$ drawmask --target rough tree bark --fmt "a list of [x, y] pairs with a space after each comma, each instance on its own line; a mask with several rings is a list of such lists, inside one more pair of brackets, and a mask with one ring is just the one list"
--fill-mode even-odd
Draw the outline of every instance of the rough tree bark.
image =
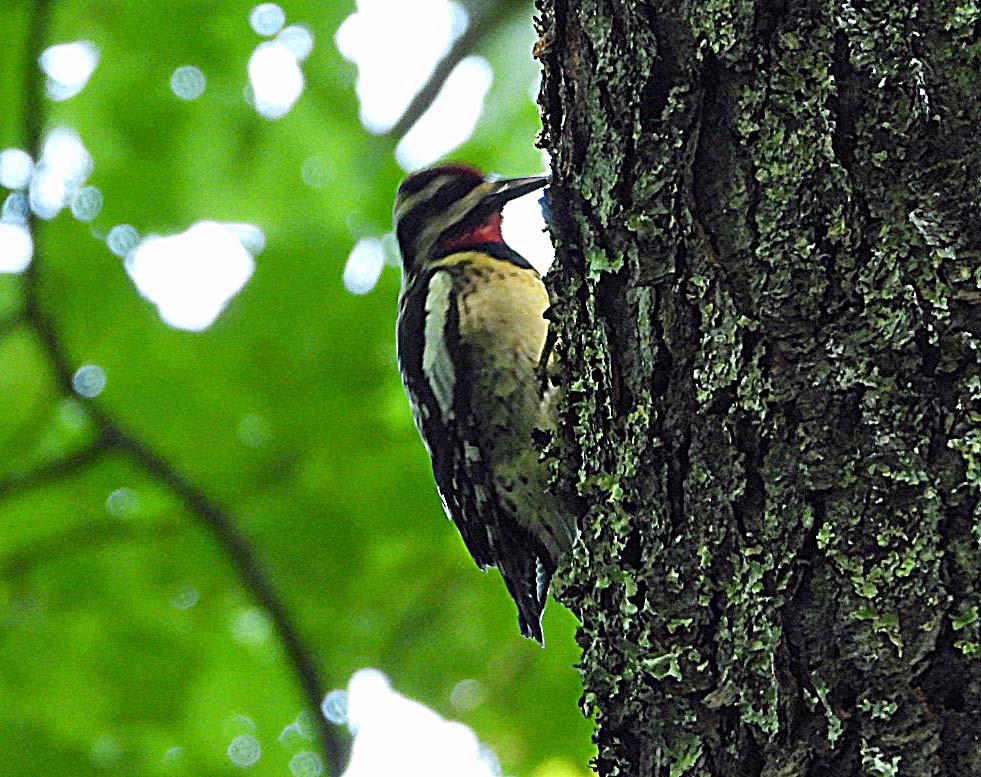
[[600, 775], [981, 775], [981, 237], [981, 10], [976, 2], [713, 0], [539, 0], [545, 146], [552, 154], [556, 182], [549, 197], [559, 264], [550, 278], [556, 298], [557, 351], [566, 381], [565, 430], [553, 445], [559, 478], [577, 481], [589, 509], [559, 598], [581, 615], [585, 710], [596, 717]]

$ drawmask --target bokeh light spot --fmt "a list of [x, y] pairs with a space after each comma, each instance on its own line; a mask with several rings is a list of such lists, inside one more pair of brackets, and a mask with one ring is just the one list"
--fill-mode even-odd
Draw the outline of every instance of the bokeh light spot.
[[277, 119], [287, 114], [296, 103], [304, 89], [304, 78], [296, 57], [288, 47], [279, 41], [267, 41], [256, 47], [248, 63], [248, 71], [255, 109], [259, 114], [268, 119]]
[[333, 690], [327, 694], [321, 704], [321, 710], [324, 717], [328, 722], [337, 725], [342, 725], [348, 722], [348, 693], [344, 690]]
[[236, 641], [243, 645], [253, 647], [260, 647], [266, 645], [272, 638], [272, 627], [265, 612], [257, 608], [245, 608], [234, 614], [232, 621], [232, 634]]
[[31, 209], [37, 216], [43, 219], [52, 219], [61, 211], [68, 198], [68, 189], [65, 179], [58, 175], [48, 167], [41, 165], [32, 177], [30, 185], [29, 201]]
[[80, 190], [72, 199], [71, 204], [71, 210], [74, 217], [80, 221], [85, 222], [89, 222], [95, 219], [101, 211], [103, 206], [103, 196], [101, 192], [98, 188], [91, 186], [86, 186]]
[[25, 225], [30, 214], [30, 205], [27, 195], [22, 192], [12, 192], [5, 200], [0, 216], [0, 222]]
[[105, 372], [100, 366], [91, 364], [80, 367], [74, 374], [72, 380], [72, 385], [75, 392], [80, 396], [87, 398], [93, 398], [99, 396], [105, 388], [107, 381], [107, 377]]
[[111, 515], [118, 518], [125, 518], [130, 517], [137, 513], [139, 509], [139, 498], [136, 492], [130, 488], [123, 487], [113, 490], [107, 499], [106, 507], [106, 511]]
[[165, 752], [163, 759], [164, 765], [168, 767], [177, 767], [183, 764], [184, 760], [184, 748], [177, 746], [171, 747]]
[[138, 231], [130, 225], [126, 224], [121, 224], [113, 227], [109, 232], [107, 239], [107, 244], [111, 252], [121, 258], [124, 258], [139, 244], [140, 238]]
[[321, 156], [313, 156], [306, 159], [303, 163], [301, 169], [301, 178], [307, 185], [315, 189], [322, 189], [327, 185], [328, 179], [328, 168], [326, 160]]
[[0, 186], [13, 190], [27, 188], [34, 166], [31, 156], [26, 152], [17, 148], [6, 148], [0, 152]]
[[200, 594], [197, 588], [188, 584], [183, 584], [179, 589], [170, 599], [170, 604], [176, 609], [183, 611], [189, 610], [197, 604], [200, 598]]
[[49, 97], [57, 101], [66, 100], [78, 94], [84, 88], [98, 64], [100, 55], [98, 47], [90, 41], [79, 41], [75, 42], [55, 45], [44, 50], [39, 57], [39, 64], [47, 77], [46, 90]]
[[289, 766], [291, 773], [296, 777], [319, 777], [324, 771], [323, 762], [317, 754], [311, 751], [300, 751], [293, 755], [290, 761]]
[[250, 25], [257, 34], [265, 36], [271, 36], [281, 29], [285, 21], [285, 13], [279, 5], [274, 3], [263, 3], [254, 7], [251, 12], [249, 18]]
[[278, 738], [279, 742], [287, 747], [299, 743], [305, 743], [312, 740], [316, 737], [316, 729], [312, 714], [307, 709], [300, 712], [295, 720], [283, 728]]
[[227, 754], [230, 761], [236, 766], [242, 768], [247, 768], [252, 766], [258, 762], [262, 753], [260, 744], [257, 738], [251, 734], [243, 734], [234, 738], [229, 744], [227, 750]]
[[9, 223], [0, 221], [0, 273], [19, 273], [24, 271], [29, 265], [33, 255], [33, 241], [30, 233], [25, 225], [17, 223]]
[[93, 161], [83, 142], [75, 130], [64, 127], [59, 127], [52, 130], [47, 136], [44, 143], [40, 165], [45, 165], [66, 180], [81, 183], [91, 174], [93, 167]]
[[123, 755], [123, 750], [118, 738], [110, 734], [103, 734], [96, 739], [92, 746], [90, 753], [90, 758], [92, 765], [101, 770], [114, 770], [122, 759]]
[[478, 681], [473, 679], [467, 679], [456, 684], [451, 691], [450, 697], [450, 701], [453, 706], [463, 712], [468, 712], [474, 709], [484, 701], [485, 697], [485, 693], [482, 687]]
[[91, 173], [94, 165], [92, 159], [77, 133], [71, 129], [60, 127], [52, 130], [46, 137], [41, 157], [36, 166], [29, 185], [29, 202], [32, 211], [42, 219], [53, 219], [79, 190]]
[[343, 277], [344, 284], [349, 292], [359, 295], [363, 295], [373, 290], [379, 279], [385, 263], [385, 254], [382, 241], [374, 238], [363, 238], [356, 243], [349, 256], [344, 268]]
[[67, 397], [59, 403], [58, 412], [58, 421], [63, 428], [75, 432], [86, 429], [90, 423], [90, 414], [84, 404], [73, 397]]
[[227, 722], [227, 730], [231, 731], [255, 733], [258, 728], [254, 719], [247, 714], [238, 713], [231, 716]]
[[256, 225], [247, 223], [233, 222], [223, 222], [222, 225], [236, 237], [242, 245], [253, 257], [259, 255], [265, 250], [266, 240], [263, 230]]
[[276, 40], [289, 49], [298, 62], [302, 62], [309, 56], [312, 51], [314, 43], [314, 37], [312, 32], [306, 25], [296, 24], [285, 28], [277, 35]]
[[142, 295], [156, 305], [163, 321], [175, 328], [200, 331], [210, 326], [251, 277], [256, 263], [233, 230], [226, 225], [211, 221], [202, 221], [182, 233], [165, 237], [150, 235], [126, 256], [126, 270]]
[[187, 101], [195, 100], [203, 94], [206, 88], [206, 78], [203, 72], [195, 66], [187, 65], [176, 68], [171, 77], [170, 85], [173, 92], [180, 98]]
[[237, 430], [238, 436], [242, 443], [248, 447], [257, 448], [264, 446], [271, 440], [272, 434], [271, 426], [267, 420], [256, 414], [248, 414], [240, 420]]
[[372, 668], [355, 672], [349, 683], [349, 729], [355, 736], [345, 777], [370, 777], [383, 774], [427, 774], [440, 777], [500, 777], [500, 768], [492, 752], [482, 744], [471, 729], [460, 723], [446, 720], [432, 710], [396, 692], [382, 673]]

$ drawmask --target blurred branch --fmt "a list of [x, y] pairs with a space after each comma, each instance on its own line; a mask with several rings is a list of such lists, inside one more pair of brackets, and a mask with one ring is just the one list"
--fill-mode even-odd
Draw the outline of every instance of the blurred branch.
[[40, 487], [64, 478], [89, 467], [110, 450], [106, 437], [101, 437], [93, 443], [60, 459], [47, 462], [32, 470], [0, 477], [0, 501], [18, 493]]
[[[129, 456], [176, 494], [189, 511], [208, 527], [230, 560], [243, 585], [267, 613], [282, 644], [287, 658], [297, 676], [307, 704], [315, 713], [322, 749], [331, 774], [338, 775], [343, 771], [346, 750], [336, 732], [319, 711], [325, 688], [312, 653], [301, 638], [287, 608], [265, 573], [252, 546], [239, 529], [233, 517], [216, 503], [202, 490], [180, 474], [174, 466], [134, 436], [125, 431], [113, 417], [95, 404], [86, 403], [92, 419], [104, 437], [106, 450], [116, 450]], [[41, 307], [38, 289], [38, 270], [42, 253], [37, 249], [25, 284], [27, 321], [35, 328], [54, 369], [58, 383], [66, 396], [72, 396], [70, 363], [53, 321]], [[56, 462], [50, 474], [73, 471], [91, 463], [83, 457], [71, 458], [62, 463]], [[34, 476], [35, 485], [42, 479]], [[35, 247], [40, 244], [35, 236]]]
[[24, 69], [23, 98], [24, 99], [22, 125], [22, 147], [26, 150], [39, 150], [43, 111], [43, 97], [44, 93], [42, 72], [38, 64], [38, 60], [48, 37], [48, 30], [50, 19], [50, 0], [34, 0], [29, 12], [28, 51], [28, 60]]
[[[282, 644], [287, 658], [297, 676], [307, 704], [315, 714], [321, 746], [330, 774], [337, 776], [344, 770], [346, 749], [335, 730], [319, 712], [325, 689], [318, 668], [311, 652], [300, 637], [287, 608], [270, 582], [251, 545], [238, 528], [232, 516], [177, 470], [173, 465], [125, 430], [109, 413], [88, 401], [87, 406], [107, 448], [114, 449], [128, 455], [174, 492], [194, 516], [209, 528], [230, 560], [242, 583], [259, 605], [265, 609]], [[71, 362], [52, 317], [43, 309], [39, 275], [43, 256], [42, 231], [36, 223], [32, 229], [35, 248], [34, 258], [24, 273], [25, 321], [36, 331], [54, 371], [59, 388], [65, 396], [73, 396]], [[42, 74], [36, 63], [46, 41], [50, 10], [48, 0], [36, 0], [31, 12], [29, 58], [25, 70], [25, 113], [23, 121], [24, 148], [33, 149], [36, 159], [40, 151], [44, 110]], [[82, 457], [68, 457], [74, 470], [92, 462]], [[66, 471], [62, 462], [54, 464], [52, 471]]]
[[319, 710], [326, 691], [313, 655], [300, 636], [284, 603], [271, 584], [251, 545], [238, 528], [234, 519], [202, 490], [185, 478], [168, 462], [136, 438], [122, 431], [106, 416], [102, 415], [99, 422], [112, 431], [118, 449], [127, 453], [179, 497], [186, 507], [211, 530], [220, 546], [224, 549], [244, 585], [268, 614], [298, 677], [304, 696], [315, 714], [319, 735], [330, 774], [336, 777], [344, 770], [346, 748], [336, 733], [336, 728], [330, 725]]
[[2, 339], [22, 325], [25, 321], [25, 316], [20, 310], [0, 319], [0, 339]]
[[470, 19], [467, 29], [453, 44], [450, 50], [436, 66], [426, 83], [414, 97], [400, 119], [385, 135], [398, 143], [429, 108], [435, 100], [452, 71], [462, 59], [479, 49], [485, 40], [489, 38], [517, 12], [526, 8], [527, 4], [523, 1], [510, 0], [498, 2], [473, 3], [466, 6]]

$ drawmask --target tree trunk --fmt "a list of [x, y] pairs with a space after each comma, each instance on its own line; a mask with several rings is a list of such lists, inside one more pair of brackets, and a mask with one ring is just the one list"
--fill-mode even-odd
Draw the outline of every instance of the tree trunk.
[[981, 10], [972, 2], [708, 0], [539, 0], [545, 147], [552, 153], [555, 179], [549, 202], [559, 262], [550, 276], [563, 375], [565, 432], [553, 445], [559, 477], [577, 483], [587, 506], [581, 544], [568, 566], [558, 597], [582, 617], [584, 707], [596, 720], [600, 775], [904, 775], [981, 775], [981, 187]]

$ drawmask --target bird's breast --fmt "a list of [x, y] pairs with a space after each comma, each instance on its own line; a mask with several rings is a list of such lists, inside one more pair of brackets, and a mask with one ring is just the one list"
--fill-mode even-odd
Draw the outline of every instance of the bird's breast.
[[477, 350], [490, 350], [505, 361], [516, 360], [537, 364], [546, 340], [548, 323], [544, 316], [549, 304], [548, 294], [541, 278], [535, 270], [516, 266], [506, 262], [479, 257], [461, 279], [458, 293], [459, 321], [461, 339]]

